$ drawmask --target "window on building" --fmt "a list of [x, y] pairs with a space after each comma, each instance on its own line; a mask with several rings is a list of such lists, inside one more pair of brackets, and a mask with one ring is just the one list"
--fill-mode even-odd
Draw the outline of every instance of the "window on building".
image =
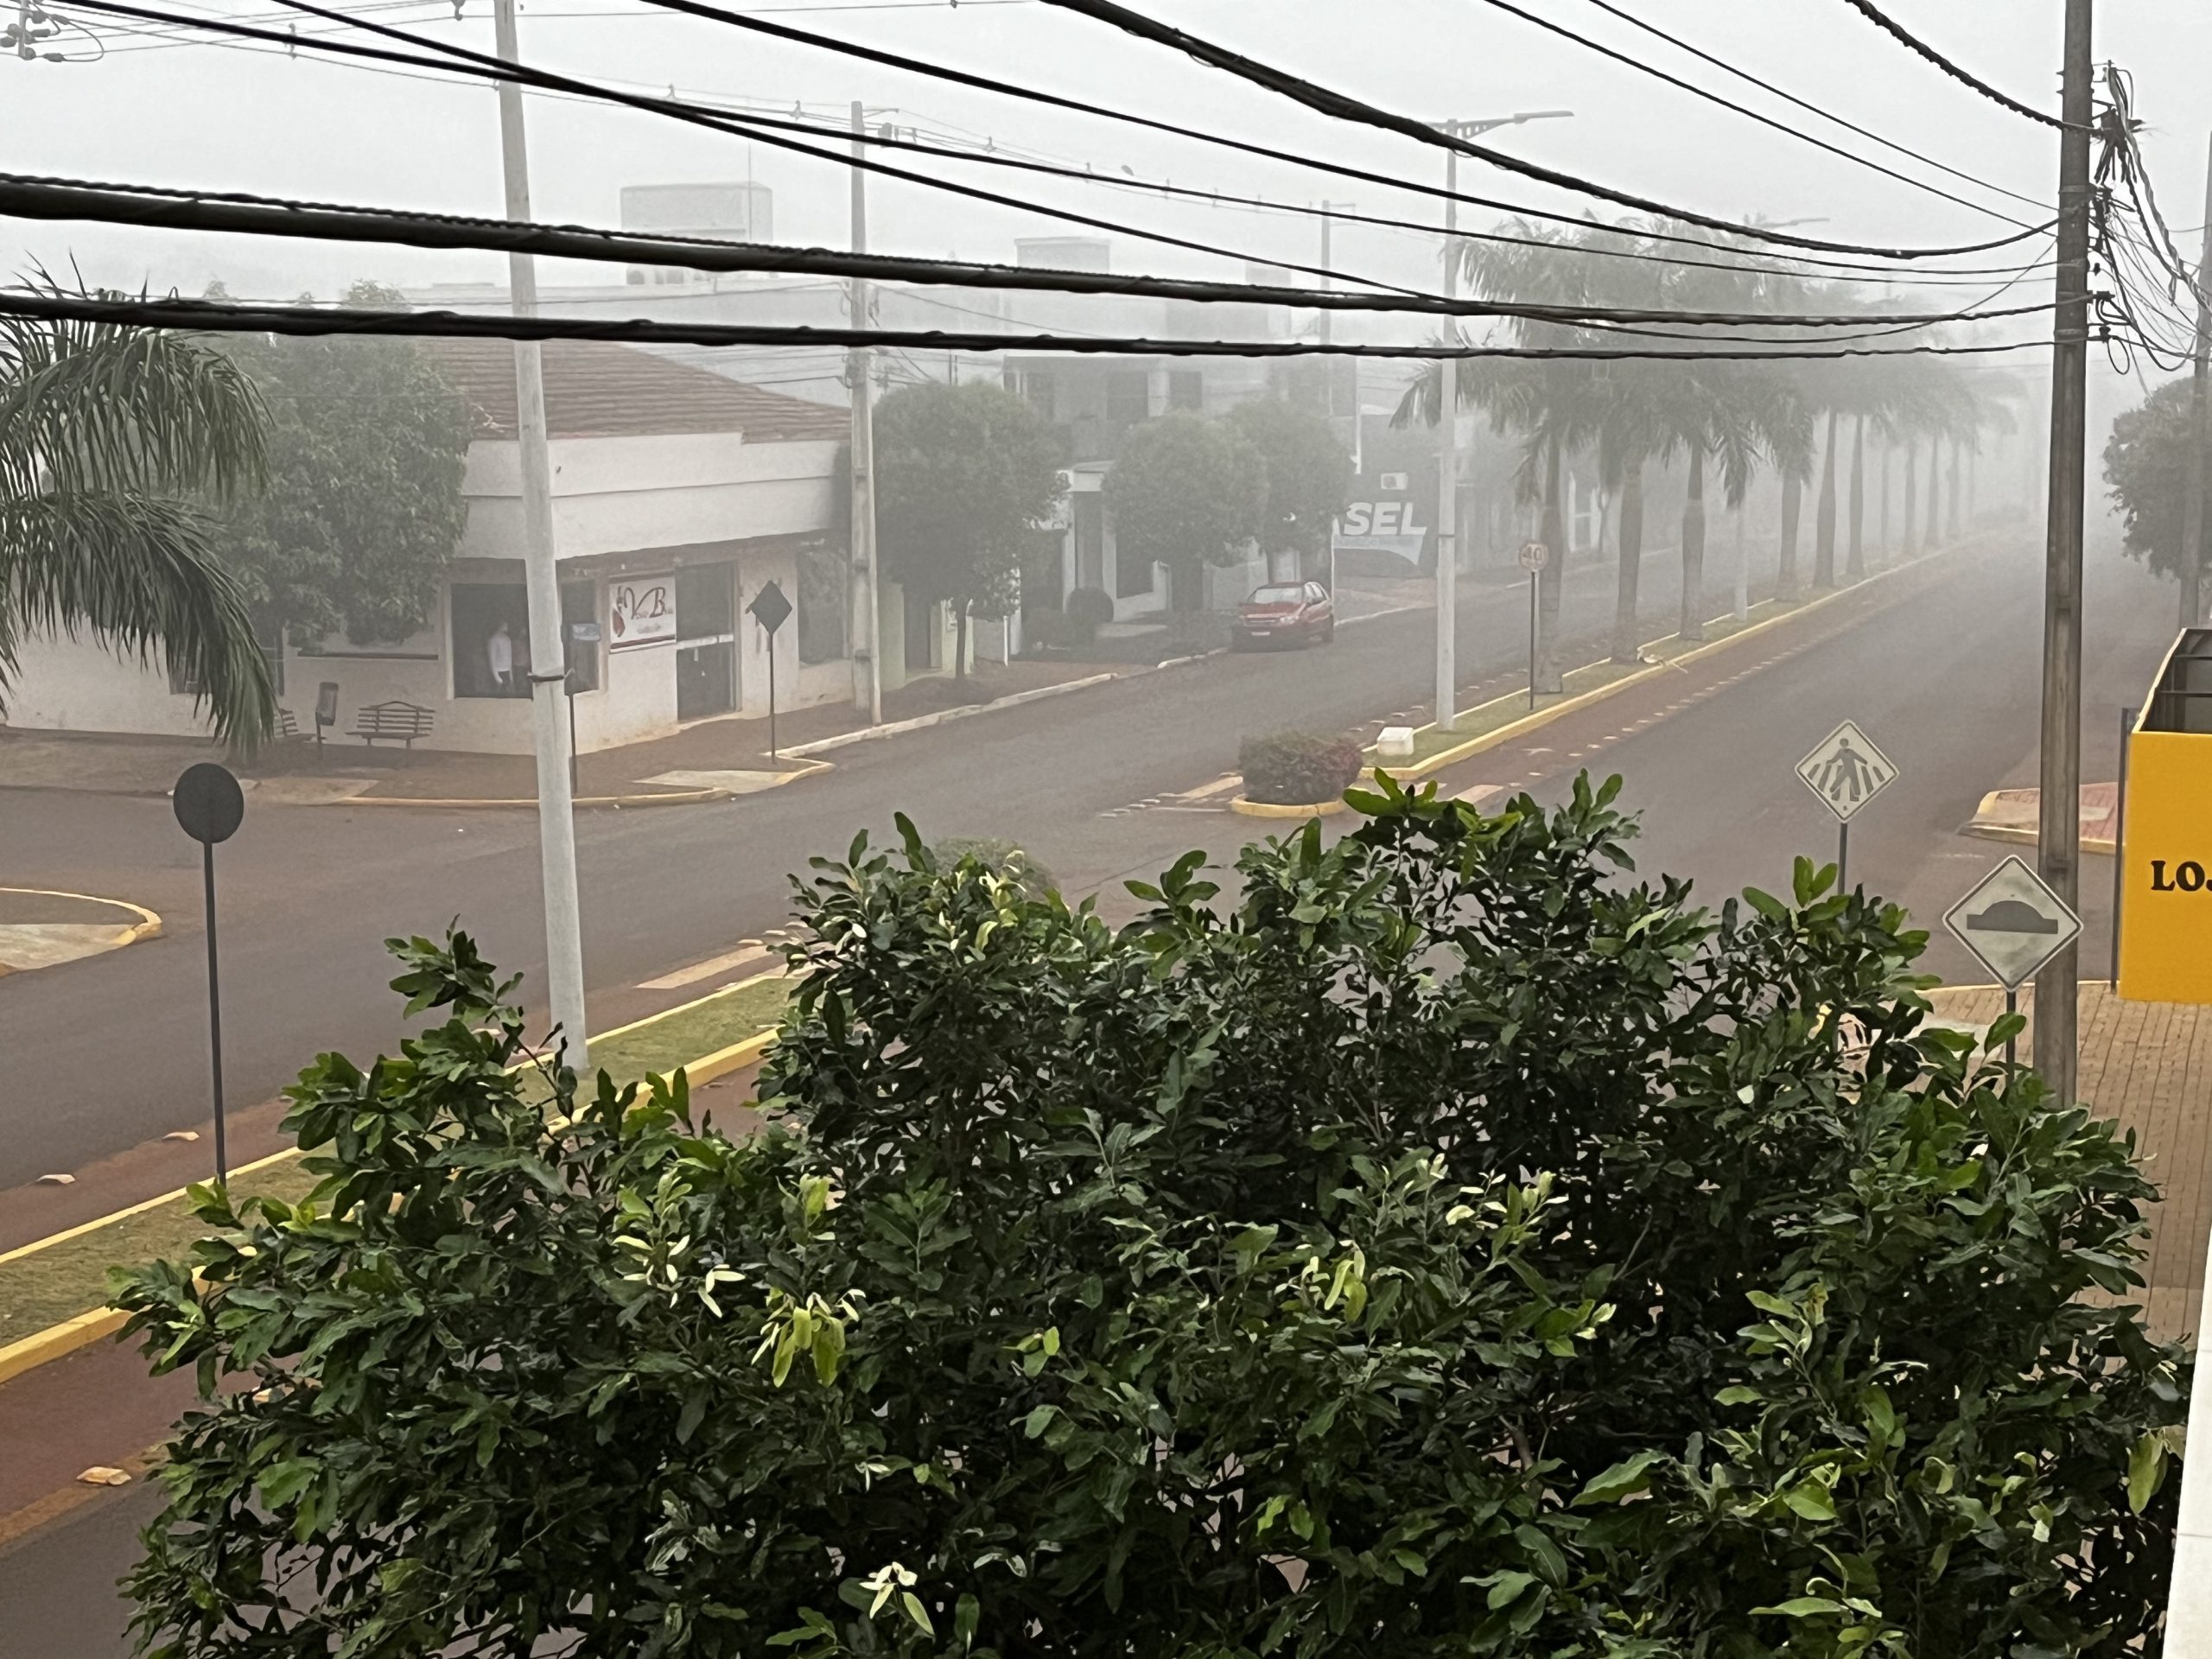
[[1106, 376], [1106, 416], [1110, 423], [1124, 425], [1142, 422], [1149, 416], [1149, 374], [1144, 370], [1110, 370]]
[[1203, 413], [1205, 409], [1205, 377], [1201, 370], [1172, 371], [1168, 378], [1168, 406], [1170, 410]]
[[[526, 589], [522, 583], [455, 583], [450, 588], [453, 691], [454, 697], [530, 697], [530, 630]], [[564, 633], [571, 639], [571, 668], [588, 674], [588, 683], [579, 682], [579, 690], [595, 690], [600, 685], [600, 641], [575, 637], [571, 631], [579, 625], [598, 627], [595, 582], [563, 582], [561, 592]]]
[[837, 660], [848, 655], [848, 618], [852, 601], [849, 557], [844, 548], [818, 543], [801, 548], [797, 556], [796, 616], [799, 656], [802, 664], [817, 664]]

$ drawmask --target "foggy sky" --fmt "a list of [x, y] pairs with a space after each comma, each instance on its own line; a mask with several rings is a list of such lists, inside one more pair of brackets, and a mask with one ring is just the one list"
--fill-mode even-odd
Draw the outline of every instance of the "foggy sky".
[[[2013, 227], [1894, 183], [1611, 63], [1476, 0], [1159, 0], [1152, 14], [1386, 106], [1432, 120], [1564, 105], [1577, 118], [1499, 133], [1488, 141], [1554, 166], [1719, 216], [1826, 219], [1813, 234], [1879, 242], [1976, 241]], [[0, 60], [10, 168], [64, 176], [216, 188], [489, 216], [502, 211], [493, 92], [214, 44], [152, 45], [87, 16], [109, 48], [96, 65]], [[991, 135], [998, 143], [1190, 184], [1429, 219], [1439, 203], [924, 80], [615, 0], [529, 0], [520, 21], [524, 57], [550, 68], [680, 94], [766, 99], [826, 114], [859, 97], [877, 118]], [[836, 6], [813, 0], [736, 0], [807, 28], [1374, 168], [1441, 181], [1441, 153], [1332, 121], [1078, 16], [1027, 0]], [[2055, 197], [2056, 135], [1986, 103], [1909, 54], [1838, 0], [1630, 0], [1639, 15], [1816, 103], [1971, 174], [2048, 202]], [[844, 245], [849, 201], [845, 170], [645, 115], [534, 95], [528, 101], [536, 216], [613, 226], [624, 183], [753, 178], [775, 188], [776, 240]], [[218, 276], [239, 297], [328, 294], [355, 276], [410, 284], [499, 278], [496, 257], [15, 223], [16, 260], [119, 287], [196, 291]], [[2212, 10], [2197, 0], [2105, 0], [2096, 49], [2134, 71], [2146, 153], [2169, 219], [2194, 257], [2212, 114]], [[1893, 0], [1901, 22], [2023, 100], [2055, 111], [2061, 0]], [[1316, 257], [1317, 222], [911, 158], [990, 187], [1282, 260]], [[1053, 220], [950, 200], [914, 184], [873, 182], [874, 245], [886, 251], [1007, 258], [1015, 235], [1062, 233]], [[1528, 0], [1540, 13], [1872, 156], [1884, 153], [1673, 52], [1581, 0]], [[1436, 242], [1406, 232], [1351, 226], [1338, 232], [1340, 268], [1404, 283], [1434, 280]], [[442, 0], [375, 16], [490, 51], [488, 0], [467, 0], [462, 21]], [[1239, 266], [1119, 237], [1116, 268], [1236, 276]], [[1461, 188], [1579, 212], [1586, 203], [1469, 165]], [[548, 264], [544, 282], [620, 280], [613, 269]], [[255, 0], [191, 0], [231, 17], [270, 18]], [[1929, 175], [1993, 207], [2033, 219], [2027, 207]]]

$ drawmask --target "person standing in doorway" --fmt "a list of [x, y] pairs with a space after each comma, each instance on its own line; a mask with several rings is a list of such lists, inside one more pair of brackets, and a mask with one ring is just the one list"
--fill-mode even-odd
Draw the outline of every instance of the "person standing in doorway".
[[507, 623], [503, 620], [497, 623], [486, 643], [486, 658], [487, 666], [496, 691], [501, 694], [512, 693], [514, 686], [513, 663], [513, 645]]

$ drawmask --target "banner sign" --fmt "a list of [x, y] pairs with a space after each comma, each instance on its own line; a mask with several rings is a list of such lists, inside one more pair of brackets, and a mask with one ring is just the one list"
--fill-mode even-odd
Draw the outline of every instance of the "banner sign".
[[1403, 472], [1387, 472], [1364, 474], [1355, 481], [1353, 497], [1336, 523], [1334, 542], [1336, 553], [1371, 552], [1390, 555], [1418, 568], [1424, 563], [1430, 537], [1433, 499], [1425, 503], [1411, 486], [1420, 474]]
[[609, 584], [609, 649], [620, 650], [671, 643], [677, 639], [677, 626], [672, 574], [617, 579]]

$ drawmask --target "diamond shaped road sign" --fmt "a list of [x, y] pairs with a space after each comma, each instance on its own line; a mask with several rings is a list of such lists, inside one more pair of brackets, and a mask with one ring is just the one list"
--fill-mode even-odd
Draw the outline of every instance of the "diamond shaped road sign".
[[1840, 822], [1847, 823], [1897, 779], [1897, 768], [1854, 722], [1847, 719], [1799, 763], [1796, 772]]
[[2077, 915], [2016, 855], [1997, 866], [1944, 916], [1947, 926], [2007, 990], [2017, 990], [2080, 935], [2082, 925]]

